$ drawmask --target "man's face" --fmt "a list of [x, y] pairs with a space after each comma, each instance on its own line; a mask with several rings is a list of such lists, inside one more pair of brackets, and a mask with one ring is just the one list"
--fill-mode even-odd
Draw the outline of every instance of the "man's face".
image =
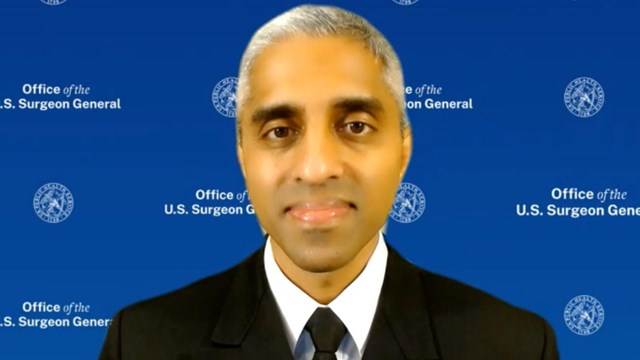
[[251, 97], [239, 112], [242, 137], [238, 145], [238, 156], [252, 203], [261, 225], [274, 240], [274, 252], [281, 251], [287, 259], [300, 269], [313, 272], [326, 272], [342, 268], [361, 254], [364, 247], [376, 239], [377, 233], [385, 223], [397, 189], [409, 160], [411, 149], [411, 135], [408, 128], [402, 136], [399, 116], [400, 110], [383, 78], [383, 66], [360, 42], [344, 37], [324, 37], [316, 38], [298, 36], [285, 39], [266, 48], [256, 60], [250, 79]]

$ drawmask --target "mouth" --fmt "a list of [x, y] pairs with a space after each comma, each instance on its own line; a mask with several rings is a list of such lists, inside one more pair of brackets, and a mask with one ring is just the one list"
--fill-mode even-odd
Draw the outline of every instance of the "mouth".
[[329, 225], [334, 224], [349, 214], [349, 212], [356, 209], [355, 205], [346, 201], [335, 199], [328, 199], [330, 200], [307, 201], [298, 202], [286, 208], [284, 213], [289, 215], [296, 221], [313, 226], [316, 225]]

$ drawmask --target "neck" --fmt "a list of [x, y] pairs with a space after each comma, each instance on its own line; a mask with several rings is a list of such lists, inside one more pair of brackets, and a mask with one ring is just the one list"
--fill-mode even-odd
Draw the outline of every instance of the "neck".
[[357, 254], [354, 258], [343, 266], [327, 272], [313, 272], [302, 269], [294, 263], [291, 260], [278, 245], [276, 241], [271, 241], [274, 257], [276, 262], [287, 278], [303, 291], [317, 302], [324, 305], [328, 304], [332, 301], [354, 280], [359, 276], [373, 253], [377, 244], [379, 235], [377, 233]]

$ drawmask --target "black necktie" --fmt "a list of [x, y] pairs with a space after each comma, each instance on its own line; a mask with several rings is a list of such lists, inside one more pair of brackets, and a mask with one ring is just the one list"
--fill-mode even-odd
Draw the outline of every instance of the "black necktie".
[[318, 307], [312, 315], [304, 328], [310, 333], [312, 341], [315, 347], [315, 352], [312, 360], [336, 360], [337, 358], [335, 354], [347, 331], [345, 326], [335, 313], [329, 307]]

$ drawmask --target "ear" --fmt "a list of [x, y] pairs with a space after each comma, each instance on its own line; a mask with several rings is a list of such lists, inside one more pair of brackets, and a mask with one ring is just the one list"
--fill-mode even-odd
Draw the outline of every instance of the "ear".
[[236, 148], [236, 152], [240, 167], [244, 178], [246, 178], [246, 174], [245, 167], [243, 149], [239, 139], [237, 141]]
[[412, 152], [413, 142], [411, 127], [407, 126], [404, 130], [402, 142], [402, 152], [401, 156], [402, 166], [400, 174], [400, 182], [404, 176], [409, 164]]

